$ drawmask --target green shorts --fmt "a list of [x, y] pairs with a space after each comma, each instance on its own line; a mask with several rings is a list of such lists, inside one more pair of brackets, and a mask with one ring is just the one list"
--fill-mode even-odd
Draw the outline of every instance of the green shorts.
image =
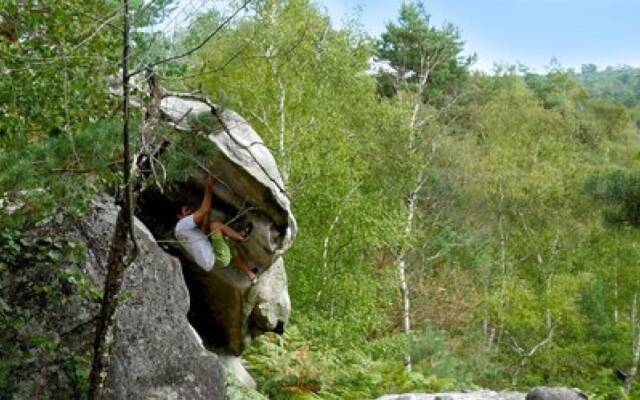
[[231, 262], [235, 254], [234, 248], [230, 246], [222, 234], [213, 234], [211, 237], [211, 242], [215, 258], [214, 268], [222, 268], [228, 266]]

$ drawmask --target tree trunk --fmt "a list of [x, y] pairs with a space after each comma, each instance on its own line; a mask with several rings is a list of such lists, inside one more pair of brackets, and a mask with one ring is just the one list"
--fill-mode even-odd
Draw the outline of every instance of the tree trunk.
[[[412, 371], [412, 362], [410, 352], [411, 318], [411, 312], [410, 293], [406, 271], [406, 260], [408, 249], [405, 244], [401, 250], [396, 260], [397, 268], [399, 289], [402, 299], [402, 311], [403, 331], [406, 336], [407, 343], [407, 347], [404, 359], [404, 364], [407, 371]], [[409, 195], [407, 201], [407, 211], [404, 229], [404, 236], [407, 240], [413, 232], [413, 222], [417, 206], [418, 194], [424, 183], [424, 171], [421, 171], [418, 176], [415, 188]]]
[[322, 263], [323, 273], [321, 290], [317, 293], [316, 297], [316, 301], [319, 301], [323, 291], [326, 287], [329, 273], [329, 250], [331, 237], [336, 227], [339, 223], [341, 218], [341, 214], [346, 207], [351, 197], [356, 191], [359, 188], [360, 184], [355, 184], [350, 190], [342, 202], [342, 207], [339, 208], [333, 221], [329, 228], [328, 232], [323, 241]]
[[508, 336], [511, 340], [513, 349], [521, 356], [521, 360], [512, 375], [512, 386], [517, 386], [519, 375], [524, 368], [528, 360], [535, 355], [538, 351], [552, 340], [553, 336], [553, 330], [554, 330], [552, 322], [551, 311], [547, 309], [546, 314], [547, 336], [531, 348], [528, 352], [523, 349], [509, 333]]
[[282, 166], [282, 174], [283, 182], [287, 185], [290, 173], [290, 166], [291, 164], [286, 153], [286, 145], [285, 141], [286, 127], [286, 95], [287, 91], [286, 86], [274, 61], [269, 57], [269, 61], [273, 75], [276, 79], [279, 87], [278, 102], [279, 122], [278, 143], [279, 155]]
[[94, 352], [92, 367], [90, 377], [89, 399], [99, 399], [106, 379], [110, 356], [110, 348], [113, 341], [113, 317], [118, 304], [118, 298], [122, 285], [125, 267], [125, 258], [127, 254], [127, 241], [130, 228], [127, 206], [121, 208], [118, 214], [106, 269], [107, 269], [100, 312], [97, 322], [93, 348]]
[[614, 307], [613, 318], [615, 323], [617, 324], [618, 322], [619, 317], [618, 306], [618, 279], [617, 266], [615, 270], [614, 281]]
[[403, 324], [403, 332], [405, 333], [407, 342], [407, 348], [404, 357], [404, 364], [407, 371], [412, 371], [412, 363], [410, 351], [410, 335], [411, 331], [410, 306], [409, 289], [407, 284], [406, 273], [405, 253], [403, 252], [398, 259], [398, 277], [403, 305], [403, 312], [402, 316]]
[[630, 369], [625, 378], [624, 385], [624, 390], [628, 395], [630, 393], [636, 376], [640, 359], [640, 324], [638, 320], [637, 305], [637, 293], [633, 299], [631, 320], [632, 326], [633, 341], [632, 348], [632, 364]]
[[[90, 377], [88, 399], [93, 400], [100, 399], [108, 371], [110, 360], [111, 343], [113, 342], [113, 318], [117, 306], [125, 269], [137, 253], [137, 245], [133, 231], [133, 213], [134, 201], [132, 187], [129, 126], [130, 113], [129, 94], [129, 77], [128, 63], [130, 48], [130, 41], [129, 0], [123, 0], [124, 27], [123, 32], [122, 78], [123, 88], [123, 138], [124, 158], [123, 169], [124, 187], [122, 206], [118, 214], [106, 268], [107, 272], [105, 279], [100, 313], [96, 325], [96, 331], [94, 341], [94, 350], [92, 366]], [[130, 232], [134, 247], [134, 252], [130, 261], [124, 261], [128, 254], [127, 243]]]
[[[406, 349], [404, 357], [404, 364], [407, 371], [412, 371], [412, 363], [410, 351], [411, 329], [411, 314], [410, 291], [406, 271], [406, 259], [408, 251], [407, 245], [403, 245], [396, 260], [397, 267], [398, 283], [402, 301], [402, 321], [403, 331], [406, 337]], [[422, 106], [422, 93], [426, 84], [429, 70], [421, 70], [421, 77], [418, 85], [419, 89], [415, 97], [409, 125], [408, 149], [412, 152], [415, 150], [416, 142], [417, 118]], [[407, 211], [404, 229], [404, 238], [407, 239], [411, 237], [418, 197], [418, 193], [424, 183], [424, 176], [426, 165], [421, 167], [416, 181], [416, 185], [409, 194], [407, 198]]]

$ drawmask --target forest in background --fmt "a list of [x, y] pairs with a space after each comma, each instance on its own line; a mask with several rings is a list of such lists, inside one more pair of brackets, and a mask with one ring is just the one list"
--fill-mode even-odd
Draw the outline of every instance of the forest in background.
[[[317, 5], [307, 0], [262, 0], [248, 3], [248, 11], [191, 56], [157, 67], [161, 85], [179, 91], [200, 90], [217, 103], [243, 114], [270, 147], [284, 176], [301, 232], [285, 259], [294, 314], [284, 336], [265, 335], [244, 354], [261, 391], [271, 398], [363, 399], [394, 392], [426, 392], [477, 387], [524, 390], [537, 385], [579, 387], [596, 399], [640, 398], [640, 390], [633, 383], [640, 347], [640, 321], [637, 314], [640, 207], [640, 143], [640, 69], [586, 65], [578, 72], [553, 64], [545, 74], [532, 73], [524, 66], [501, 66], [492, 75], [472, 70], [474, 57], [462, 57], [463, 39], [454, 25], [433, 26], [421, 4], [407, 3], [379, 39], [367, 36], [356, 22], [337, 30]], [[0, 246], [5, 251], [19, 231], [59, 212], [81, 215], [92, 195], [113, 191], [120, 177], [120, 99], [108, 96], [107, 81], [118, 72], [121, 35], [116, 1], [67, 1], [33, 4], [34, 10], [25, 14], [22, 2], [9, 2], [0, 13], [0, 192], [5, 200], [31, 189], [26, 206], [12, 214], [0, 209]], [[164, 18], [171, 0], [136, 4], [133, 63], [138, 66], [194, 46], [225, 18], [225, 10], [209, 10], [188, 20], [171, 38], [148, 28]], [[0, 364], [0, 396], [13, 393], [5, 377], [31, 356], [26, 349], [43, 345], [55, 353], [55, 343], [25, 334], [29, 316], [9, 307], [0, 294], [0, 323], [10, 328], [1, 333]], [[387, 60], [393, 70], [371, 71], [371, 58]], [[168, 179], [181, 179], [185, 170], [169, 169]], [[87, 361], [79, 358], [77, 374], [82, 378]], [[181, 148], [196, 152], [178, 138]]]

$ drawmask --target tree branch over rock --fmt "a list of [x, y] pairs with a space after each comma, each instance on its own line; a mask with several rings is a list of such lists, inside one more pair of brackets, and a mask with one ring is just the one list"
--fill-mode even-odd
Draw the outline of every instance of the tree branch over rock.
[[[169, 57], [145, 66], [140, 67], [130, 74], [128, 66], [131, 57], [130, 38], [130, 19], [129, 0], [123, 0], [123, 12], [124, 16], [122, 66], [123, 126], [123, 150], [124, 154], [123, 173], [123, 183], [117, 201], [121, 207], [118, 213], [114, 234], [111, 240], [103, 296], [99, 316], [97, 320], [93, 350], [94, 350], [88, 398], [92, 400], [101, 398], [110, 362], [110, 348], [113, 341], [113, 319], [117, 308], [125, 271], [135, 260], [138, 254], [138, 245], [135, 237], [134, 212], [138, 196], [144, 186], [140, 181], [149, 177], [149, 170], [156, 176], [155, 160], [170, 144], [168, 137], [156, 138], [153, 133], [162, 115], [160, 108], [163, 90], [158, 86], [153, 67], [188, 56], [202, 47], [227, 25], [252, 0], [247, 0], [226, 19], [199, 44], [181, 54]], [[131, 78], [141, 72], [146, 72], [146, 82], [149, 86], [150, 101], [148, 105], [141, 100], [134, 99], [134, 104], [146, 109], [146, 115], [141, 127], [141, 145], [137, 153], [131, 158], [130, 139]], [[127, 243], [130, 239], [132, 246]]]

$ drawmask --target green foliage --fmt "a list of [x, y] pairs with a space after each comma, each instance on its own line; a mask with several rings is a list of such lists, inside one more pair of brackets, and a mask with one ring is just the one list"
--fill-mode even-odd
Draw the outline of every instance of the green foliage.
[[[185, 181], [190, 177], [201, 174], [208, 168], [208, 161], [219, 151], [213, 142], [206, 140], [193, 140], [192, 136], [197, 133], [188, 134], [176, 135], [172, 143], [167, 152], [163, 155], [161, 160], [167, 173], [167, 180], [172, 181]], [[210, 121], [201, 121], [203, 127], [210, 127], [216, 125], [210, 125]]]
[[637, 107], [640, 103], [640, 69], [627, 66], [608, 67], [600, 72], [594, 64], [588, 64], [582, 66], [580, 78], [585, 87], [593, 96], [607, 100], [616, 103], [620, 103], [629, 108]]
[[637, 173], [620, 170], [605, 176], [593, 176], [588, 179], [585, 184], [585, 189], [597, 200], [601, 201], [607, 208], [604, 214], [606, 221], [615, 224], [622, 224], [635, 226], [640, 225], [640, 177]]
[[59, 210], [62, 203], [66, 206], [60, 212], [68, 215], [72, 214], [81, 215], [89, 202], [96, 194], [104, 191], [113, 192], [119, 176], [120, 153], [118, 133], [121, 128], [118, 121], [106, 120], [96, 124], [87, 125], [76, 132], [73, 143], [68, 136], [53, 137], [31, 144], [15, 147], [10, 140], [0, 141], [0, 145], [7, 151], [0, 152], [0, 168], [4, 172], [0, 177], [0, 192], [4, 201], [10, 204], [23, 205], [11, 214], [4, 207], [0, 209], [0, 221], [7, 226], [19, 226], [25, 221], [34, 222], [50, 215], [53, 210]]
[[[261, 390], [271, 398], [362, 399], [393, 392], [450, 390], [480, 386], [498, 389], [510, 388], [518, 370], [517, 388], [525, 390], [534, 385], [580, 386], [598, 399], [624, 398], [612, 371], [631, 364], [630, 311], [633, 297], [640, 291], [637, 274], [639, 204], [637, 69], [584, 67], [580, 75], [556, 66], [543, 76], [510, 66], [491, 76], [467, 71], [472, 59], [460, 58], [463, 42], [455, 26], [434, 27], [422, 3], [403, 4], [398, 21], [389, 24], [379, 41], [368, 38], [353, 25], [337, 31], [326, 16], [309, 0], [270, 0], [252, 3], [250, 13], [225, 29], [192, 57], [162, 68], [162, 84], [181, 90], [201, 89], [219, 104], [245, 116], [271, 149], [283, 174], [301, 232], [285, 259], [295, 316], [284, 337], [260, 337], [246, 355]], [[53, 2], [41, 13], [22, 13], [19, 2], [9, 3], [8, 15], [21, 20], [21, 43], [0, 40], [1, 66], [11, 78], [0, 82], [0, 171], [0, 194], [3, 204], [20, 205], [15, 212], [0, 208], [0, 277], [24, 277], [39, 284], [0, 297], [0, 317], [3, 324], [0, 369], [0, 397], [21, 393], [14, 373], [62, 357], [64, 369], [54, 372], [73, 389], [65, 397], [76, 398], [86, 391], [87, 349], [71, 348], [46, 324], [33, 328], [32, 308], [48, 313], [71, 297], [95, 304], [101, 296], [77, 268], [83, 249], [59, 241], [53, 233], [35, 237], [21, 234], [40, 223], [78, 216], [97, 192], [114, 193], [121, 178], [120, 121], [109, 118], [118, 105], [104, 94], [107, 77], [115, 73], [119, 32], [108, 25], [97, 32], [91, 15], [107, 15], [117, 3], [70, 1], [71, 7]], [[168, 180], [185, 180], [197, 173], [216, 150], [212, 144], [179, 133], [162, 159]], [[189, 48], [220, 22], [220, 12], [213, 10], [199, 15], [174, 44], [169, 38], [139, 29], [135, 34], [136, 48], [154, 60], [171, 51]], [[402, 312], [395, 273], [400, 248], [407, 264], [413, 331], [408, 338], [401, 333]], [[390, 61], [406, 80], [391, 75], [367, 76], [368, 61], [375, 55]], [[134, 24], [140, 28], [159, 20], [169, 1], [157, 1]], [[424, 94], [416, 90], [424, 59], [441, 57], [430, 73]], [[522, 350], [529, 352], [548, 335], [549, 315], [554, 337], [522, 364]], [[199, 136], [217, 123], [213, 115], [201, 115]], [[407, 201], [414, 194], [417, 206], [407, 235]], [[413, 373], [406, 372], [401, 362], [407, 350], [415, 360]]]
[[424, 94], [425, 98], [431, 101], [441, 100], [443, 92], [451, 94], [467, 77], [467, 67], [474, 61], [474, 57], [464, 58], [460, 55], [464, 44], [460, 37], [457, 27], [451, 24], [445, 24], [441, 29], [430, 25], [430, 16], [427, 12], [422, 2], [402, 3], [398, 23], [388, 23], [377, 45], [377, 54], [381, 59], [388, 60], [401, 76], [408, 76], [410, 82], [417, 82], [430, 64], [436, 66], [426, 72], [429, 76], [427, 89]]
[[[260, 389], [273, 399], [352, 399], [373, 398], [386, 393], [395, 393], [417, 391], [442, 391], [454, 387], [455, 381], [449, 377], [443, 377], [437, 373], [426, 375], [420, 372], [407, 373], [400, 361], [390, 363], [383, 358], [376, 358], [375, 353], [395, 351], [402, 346], [404, 339], [400, 336], [367, 346], [341, 351], [330, 348], [316, 347], [315, 343], [299, 333], [296, 326], [291, 326], [283, 337], [269, 336], [262, 337], [253, 345], [246, 357], [252, 367], [251, 371], [258, 381]], [[448, 357], [440, 354], [439, 359], [443, 360]], [[374, 349], [375, 354], [366, 351]]]
[[74, 122], [94, 122], [99, 118], [110, 113], [112, 106], [105, 89], [107, 78], [117, 71], [117, 48], [120, 38], [119, 32], [108, 25], [99, 28], [104, 19], [118, 17], [119, 2], [115, 1], [83, 1], [73, 0], [68, 2], [51, 2], [43, 3], [7, 1], [2, 10], [3, 20], [19, 39], [15, 41], [0, 39], [0, 66], [5, 78], [0, 81], [0, 112], [4, 116], [0, 121], [0, 136], [7, 136], [17, 143], [26, 144], [52, 136], [71, 135]]
[[7, 398], [17, 396], [34, 390], [23, 386], [24, 374], [40, 373], [50, 386], [42, 389], [61, 397], [82, 398], [86, 392], [90, 360], [90, 343], [74, 342], [55, 324], [62, 324], [68, 333], [77, 328], [69, 325], [72, 321], [59, 316], [59, 309], [71, 309], [82, 303], [98, 303], [101, 293], [80, 270], [78, 265], [84, 261], [85, 250], [76, 243], [56, 236], [55, 231], [19, 230], [5, 228], [0, 234], [0, 286], [12, 289], [0, 296], [0, 323], [3, 327], [0, 336], [0, 395]]

